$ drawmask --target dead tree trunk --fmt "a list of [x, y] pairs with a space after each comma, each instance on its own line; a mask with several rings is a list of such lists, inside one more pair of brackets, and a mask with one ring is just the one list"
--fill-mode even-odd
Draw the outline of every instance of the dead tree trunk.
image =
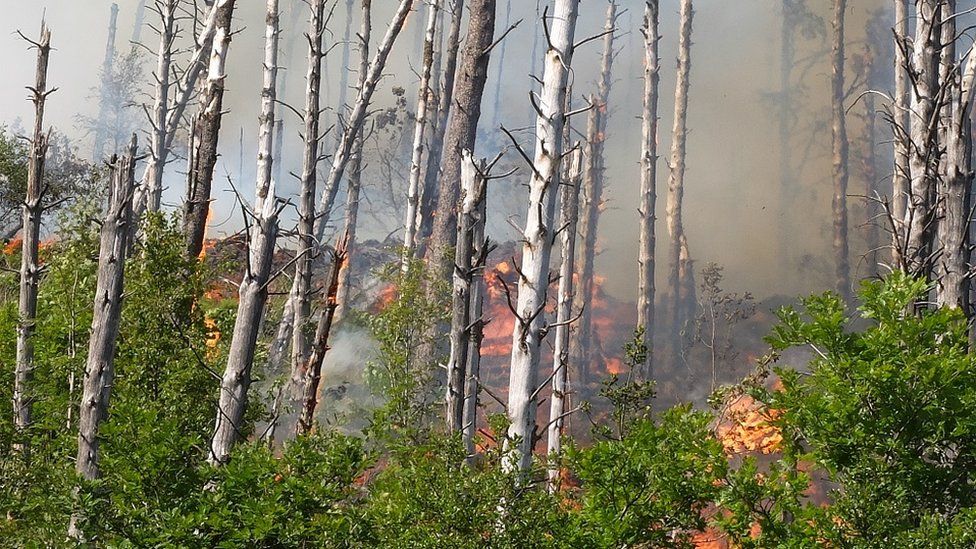
[[243, 418], [246, 408], [253, 361], [260, 323], [266, 303], [271, 274], [271, 265], [277, 236], [279, 208], [272, 179], [273, 152], [279, 31], [278, 26], [278, 0], [267, 0], [266, 43], [263, 76], [262, 102], [259, 126], [257, 177], [252, 227], [250, 227], [247, 264], [239, 290], [239, 303], [225, 371], [221, 383], [214, 431], [208, 461], [213, 465], [224, 465], [229, 459], [231, 449], [241, 436]]
[[30, 426], [32, 419], [32, 401], [31, 388], [34, 366], [34, 348], [32, 340], [36, 322], [38, 289], [40, 274], [40, 267], [38, 255], [41, 219], [44, 208], [42, 204], [45, 163], [49, 136], [42, 131], [46, 97], [55, 90], [47, 90], [47, 73], [51, 48], [50, 44], [51, 34], [46, 25], [42, 23], [39, 41], [27, 40], [37, 51], [35, 83], [30, 90], [35, 109], [35, 118], [30, 150], [26, 193], [22, 208], [23, 232], [20, 274], [15, 373], [12, 403], [15, 428], [20, 434]]
[[93, 319], [82, 395], [79, 408], [79, 431], [76, 470], [83, 479], [92, 480], [99, 478], [98, 449], [98, 431], [101, 423], [107, 416], [110, 396], [114, 375], [114, 357], [120, 320], [126, 254], [135, 175], [136, 139], [133, 135], [127, 154], [120, 159], [114, 158], [112, 164], [111, 187], [106, 215], [101, 227], [99, 256]]
[[[877, 277], [880, 271], [880, 239], [878, 223], [879, 213], [876, 200], [878, 175], [877, 170], [878, 161], [877, 154], [877, 119], [875, 99], [873, 94], [867, 94], [862, 98], [863, 104], [863, 125], [860, 157], [861, 171], [864, 187], [864, 210], [865, 236], [867, 247], [865, 258], [867, 268], [866, 277], [871, 278]], [[868, 79], [869, 84], [873, 82], [871, 75], [875, 72], [874, 43], [866, 43], [864, 50], [864, 72]]]
[[[347, 253], [354, 253], [356, 241], [361, 185], [362, 185], [364, 132], [361, 125], [351, 152], [347, 193], [345, 234], [347, 241]], [[363, 0], [362, 7], [362, 20], [360, 34], [360, 59], [358, 88], [363, 89], [369, 66], [369, 43], [371, 32], [371, 0]], [[351, 271], [347, 263], [340, 273], [340, 280], [337, 299], [336, 322], [341, 322], [348, 309], [351, 292]]]
[[937, 177], [938, 154], [938, 123], [939, 111], [936, 97], [939, 92], [939, 62], [941, 46], [939, 18], [939, 8], [941, 0], [917, 0], [916, 31], [912, 46], [910, 69], [912, 75], [909, 117], [909, 171], [910, 185], [905, 214], [904, 226], [907, 233], [905, 237], [905, 265], [908, 272], [916, 276], [927, 275], [931, 271], [934, 212], [933, 196]]
[[437, 20], [442, 0], [429, 0], [421, 71], [420, 86], [418, 93], [411, 162], [408, 182], [406, 215], [404, 225], [405, 231], [403, 245], [403, 255], [401, 263], [401, 271], [406, 272], [413, 257], [416, 243], [420, 186], [425, 137], [429, 116], [428, 112], [433, 95], [431, 85]]
[[531, 465], [533, 448], [536, 436], [536, 417], [541, 345], [548, 329], [544, 317], [550, 270], [551, 250], [553, 242], [556, 195], [558, 191], [563, 144], [562, 131], [566, 115], [564, 111], [568, 78], [572, 61], [579, 0], [556, 0], [545, 61], [543, 84], [537, 108], [535, 154], [529, 186], [529, 198], [523, 242], [510, 371], [509, 396], [507, 408], [510, 424], [505, 444], [507, 452], [502, 466], [509, 471], [527, 471]]
[[[82, 393], [79, 407], [78, 434], [78, 446], [75, 471], [83, 480], [92, 481], [100, 478], [99, 459], [99, 427], [108, 415], [110, 397], [114, 379], [114, 361], [120, 322], [124, 282], [124, 271], [132, 218], [132, 201], [135, 187], [136, 137], [133, 134], [127, 153], [123, 158], [113, 157], [108, 206], [101, 228], [98, 267], [92, 325]], [[69, 538], [83, 540], [83, 534], [77, 524], [80, 515], [76, 512], [71, 515], [68, 531]]]
[[690, 78], [690, 56], [692, 23], [694, 14], [692, 0], [681, 0], [680, 16], [679, 47], [677, 61], [677, 75], [671, 149], [670, 154], [670, 171], [666, 212], [670, 239], [669, 250], [670, 268], [668, 278], [668, 285], [672, 295], [671, 320], [671, 345], [673, 349], [672, 358], [677, 359], [680, 349], [680, 335], [684, 317], [683, 312], [694, 296], [688, 293], [689, 281], [693, 276], [690, 255], [682, 221], [682, 208], [686, 163], [688, 94]]
[[597, 95], [590, 98], [592, 108], [588, 119], [582, 204], [582, 216], [580, 221], [581, 259], [579, 274], [580, 287], [574, 298], [574, 308], [581, 312], [579, 322], [573, 328], [576, 333], [575, 342], [576, 365], [579, 370], [579, 380], [585, 384], [593, 352], [592, 309], [595, 287], [593, 283], [599, 219], [603, 208], [603, 193], [605, 182], [605, 160], [604, 149], [609, 117], [609, 103], [612, 81], [612, 66], [614, 55], [614, 32], [616, 21], [617, 6], [615, 0], [608, 3], [604, 30], [601, 69]]
[[198, 257], [202, 251], [211, 197], [211, 191], [218, 152], [218, 142], [223, 110], [223, 99], [226, 77], [225, 68], [232, 34], [231, 25], [236, 0], [225, 0], [217, 7], [213, 44], [206, 81], [200, 95], [200, 109], [193, 129], [196, 149], [193, 154], [194, 164], [191, 170], [188, 192], [184, 206], [183, 223], [186, 242], [186, 256], [192, 258]]
[[895, 58], [894, 62], [895, 86], [895, 101], [892, 110], [894, 161], [892, 181], [892, 266], [901, 267], [905, 264], [901, 253], [905, 248], [906, 228], [904, 224], [907, 199], [910, 193], [910, 173], [909, 160], [910, 156], [909, 117], [910, 100], [909, 91], [908, 60], [905, 54], [908, 40], [908, 0], [894, 0], [895, 8]]
[[447, 41], [443, 75], [438, 100], [437, 110], [433, 125], [432, 138], [430, 143], [423, 188], [418, 237], [423, 245], [431, 235], [434, 215], [438, 210], [439, 199], [438, 192], [438, 183], [441, 175], [440, 171], [449, 116], [452, 109], [453, 95], [458, 62], [461, 25], [463, 17], [463, 0], [450, 0], [451, 26]]
[[177, 30], [176, 21], [178, 0], [166, 0], [158, 4], [160, 19], [159, 35], [160, 41], [157, 53], [157, 67], [154, 75], [156, 84], [151, 118], [152, 122], [150, 150], [150, 179], [148, 183], [147, 211], [156, 212], [160, 209], [164, 163], [167, 156], [167, 117], [169, 109], [169, 99], [172, 53]]
[[116, 45], [117, 23], [119, 8], [118, 3], [112, 3], [110, 10], [110, 18], [108, 27], [104, 58], [102, 68], [99, 96], [99, 110], [95, 124], [95, 129], [93, 153], [93, 159], [97, 162], [105, 155], [105, 143], [109, 138], [106, 125], [106, 119], [110, 111], [115, 108], [110, 90], [113, 84], [114, 74], [114, 67], [116, 52]]
[[330, 348], [328, 343], [337, 306], [337, 295], [339, 283], [339, 275], [348, 257], [345, 245], [345, 237], [337, 245], [332, 255], [332, 264], [323, 308], [316, 330], [314, 343], [311, 353], [304, 366], [301, 388], [301, 398], [300, 413], [296, 427], [296, 434], [300, 436], [309, 434], [314, 424], [315, 411], [318, 403], [318, 393], [320, 384], [322, 367], [325, 356]]
[[[474, 256], [474, 252], [487, 250], [482, 244], [487, 180], [484, 174], [486, 167], [485, 163], [476, 164], [469, 150], [462, 153], [462, 197], [459, 215], [458, 242], [455, 253], [455, 269], [453, 278], [452, 309], [450, 336], [450, 352], [447, 369], [446, 413], [448, 432], [457, 432], [463, 429], [463, 406], [468, 354], [473, 317], [471, 307], [471, 296], [475, 277], [483, 258]], [[482, 236], [477, 241], [480, 232]]]
[[560, 250], [561, 260], [557, 301], [557, 313], [554, 349], [554, 372], [552, 380], [549, 421], [547, 428], [547, 454], [551, 460], [548, 472], [548, 486], [550, 491], [556, 491], [560, 475], [558, 459], [562, 452], [562, 437], [567, 413], [566, 404], [569, 391], [568, 370], [570, 362], [569, 345], [570, 324], [573, 317], [573, 309], [576, 241], [582, 168], [582, 151], [576, 148], [570, 159], [569, 179], [562, 187], [560, 201]]
[[364, 122], [372, 97], [381, 78], [388, 58], [397, 38], [402, 30], [407, 17], [411, 10], [414, 0], [401, 0], [396, 12], [378, 49], [370, 65], [364, 84], [360, 90], [333, 157], [332, 165], [324, 186], [316, 221], [315, 234], [316, 240], [321, 242], [326, 227], [329, 223], [342, 176], [349, 161], [354, 143]]
[[[462, 410], [461, 430], [467, 456], [466, 461], [469, 465], [473, 463], [475, 455], [474, 436], [477, 429], [477, 419], [479, 402], [481, 349], [486, 321], [483, 316], [484, 287], [484, 275], [488, 254], [492, 251], [493, 247], [485, 235], [485, 229], [487, 212], [486, 205], [486, 196], [480, 196], [479, 201], [479, 208], [471, 229], [471, 237], [473, 244], [471, 255], [473, 259], [470, 270], [469, 321], [467, 337]], [[482, 184], [482, 191], [486, 193], [487, 185]], [[483, 172], [479, 172], [477, 176], [487, 178]]]
[[844, 29], [847, 0], [833, 0], [832, 37], [832, 70], [831, 87], [832, 107], [831, 116], [832, 138], [832, 168], [833, 190], [832, 206], [833, 218], [833, 248], [835, 264], [835, 290], [848, 303], [851, 298], [848, 228], [847, 191], [849, 175], [849, 148], [844, 107], [845, 87], [844, 64], [845, 60]]
[[146, 0], [140, 0], [137, 7], [133, 25], [133, 29], [130, 41], [133, 45], [141, 43], [142, 28], [144, 24], [146, 4]]
[[41, 268], [38, 253], [41, 235], [41, 217], [44, 213], [44, 206], [40, 203], [44, 193], [44, 160], [47, 155], [48, 135], [44, 133], [44, 105], [48, 96], [56, 90], [47, 90], [47, 68], [51, 53], [51, 31], [41, 22], [41, 35], [37, 42], [27, 40], [37, 51], [37, 67], [30, 99], [34, 104], [34, 132], [31, 139], [27, 170], [27, 191], [22, 209], [23, 238], [20, 260], [20, 298], [17, 311], [17, 356], [14, 371], [14, 391], [13, 395], [14, 427], [21, 433], [31, 425], [33, 400], [29, 390], [34, 376], [34, 344], [32, 340], [37, 319], [37, 288], [41, 275]]
[[[497, 129], [500, 125], [502, 85], [504, 71], [505, 67], [506, 43], [503, 41], [500, 45], [495, 82], [494, 99], [494, 103], [492, 111], [492, 127]], [[508, 28], [511, 23], [511, 13], [512, 9], [511, 0], [506, 1], [504, 28]]]
[[647, 352], [639, 377], [649, 380], [653, 378], [653, 334], [655, 326], [655, 255], [656, 240], [655, 229], [656, 213], [657, 145], [658, 123], [659, 77], [659, 0], [646, 0], [643, 26], [645, 63], [642, 120], [640, 202], [638, 211], [640, 223], [638, 262], [638, 326], [642, 331], [641, 343]]
[[432, 233], [427, 253], [428, 264], [433, 267], [435, 277], [440, 280], [450, 279], [453, 267], [448, 252], [456, 245], [457, 229], [457, 210], [460, 193], [461, 154], [463, 150], [474, 150], [483, 97], [488, 74], [489, 56], [495, 30], [496, 0], [472, 0], [467, 35], [461, 54], [454, 93], [455, 109], [448, 128], [443, 158], [441, 163], [437, 213], [434, 217]]

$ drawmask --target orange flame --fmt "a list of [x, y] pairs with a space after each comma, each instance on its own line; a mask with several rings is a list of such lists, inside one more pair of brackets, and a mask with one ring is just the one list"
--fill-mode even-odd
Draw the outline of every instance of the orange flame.
[[213, 217], [213, 210], [212, 205], [208, 205], [208, 210], [206, 220], [204, 238], [203, 245], [199, 254], [198, 255], [198, 260], [202, 261], [206, 259], [209, 250], [214, 248], [216, 243], [215, 240], [206, 238], [207, 229], [209, 228]]
[[772, 454], [780, 450], [783, 438], [781, 430], [771, 422], [782, 416], [782, 410], [768, 409], [748, 395], [743, 395], [730, 404], [723, 414], [716, 429], [718, 438], [722, 443], [725, 450], [728, 455], [751, 453], [759, 453], [765, 455]]

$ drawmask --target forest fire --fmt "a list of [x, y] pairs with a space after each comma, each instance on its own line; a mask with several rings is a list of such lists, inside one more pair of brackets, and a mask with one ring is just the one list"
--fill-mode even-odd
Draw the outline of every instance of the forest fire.
[[772, 423], [782, 415], [782, 411], [768, 408], [746, 394], [738, 397], [726, 407], [716, 427], [716, 433], [726, 452], [729, 456], [756, 453], [763, 455], [774, 454], [780, 450], [783, 439], [781, 429]]

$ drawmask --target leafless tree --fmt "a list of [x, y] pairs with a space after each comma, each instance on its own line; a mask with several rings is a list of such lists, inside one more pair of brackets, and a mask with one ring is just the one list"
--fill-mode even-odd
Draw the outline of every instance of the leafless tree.
[[166, 149], [168, 144], [167, 125], [167, 118], [170, 106], [171, 67], [174, 43], [178, 29], [176, 22], [179, 0], [159, 0], [156, 6], [160, 16], [159, 36], [160, 40], [157, 52], [157, 68], [154, 74], [155, 82], [154, 102], [151, 114], [150, 178], [148, 182], [147, 209], [152, 212], [159, 211], [162, 193], [163, 161], [167, 155]]
[[831, 87], [832, 169], [833, 191], [832, 205], [833, 221], [833, 247], [835, 266], [835, 281], [834, 288], [846, 301], [850, 301], [851, 293], [848, 228], [847, 190], [849, 175], [849, 145], [847, 133], [844, 103], [846, 92], [844, 71], [845, 55], [845, 15], [847, 0], [834, 0], [833, 4], [831, 65], [832, 69]]
[[895, 56], [894, 61], [895, 89], [894, 104], [892, 110], [892, 119], [895, 129], [893, 142], [894, 150], [894, 163], [892, 179], [892, 218], [894, 222], [892, 229], [893, 244], [892, 249], [892, 265], [903, 265], [901, 253], [903, 247], [900, 243], [906, 230], [903, 224], [906, 212], [906, 201], [910, 191], [909, 143], [905, 132], [909, 126], [909, 110], [910, 104], [908, 66], [905, 44], [908, 38], [908, 0], [894, 0], [895, 22]]
[[640, 200], [638, 209], [640, 224], [638, 261], [638, 326], [644, 329], [641, 343], [646, 349], [645, 362], [640, 373], [645, 379], [653, 379], [653, 333], [655, 325], [655, 259], [656, 237], [655, 233], [656, 209], [658, 112], [660, 69], [659, 42], [659, 0], [646, 0], [643, 25], [644, 47], [644, 85], [642, 119]]
[[95, 133], [94, 138], [93, 158], [97, 161], [103, 157], [105, 152], [105, 145], [108, 139], [107, 130], [105, 122], [111, 109], [115, 107], [112, 103], [110, 90], [112, 83], [116, 54], [116, 45], [117, 23], [119, 8], [118, 4], [113, 2], [110, 8], [110, 17], [107, 32], [105, 51], [103, 62], [99, 95], [99, 110], [98, 117], [94, 126]]

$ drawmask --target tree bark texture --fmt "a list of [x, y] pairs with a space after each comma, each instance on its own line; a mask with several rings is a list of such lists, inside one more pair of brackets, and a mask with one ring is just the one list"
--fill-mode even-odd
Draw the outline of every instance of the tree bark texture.
[[833, 236], [832, 245], [834, 254], [835, 278], [834, 289], [847, 303], [852, 297], [850, 278], [847, 195], [849, 175], [849, 146], [844, 105], [844, 98], [846, 93], [844, 72], [845, 54], [845, 16], [847, 0], [834, 0], [832, 22], [832, 45], [831, 62], [832, 68], [831, 87], [832, 169], [833, 191], [832, 203], [833, 223]]
[[902, 252], [906, 247], [904, 222], [907, 199], [910, 194], [910, 169], [909, 164], [910, 152], [909, 119], [910, 97], [908, 69], [909, 63], [902, 46], [908, 38], [909, 27], [908, 22], [908, 0], [894, 0], [895, 23], [894, 30], [895, 49], [894, 70], [895, 93], [892, 114], [894, 125], [893, 145], [894, 149], [894, 162], [892, 180], [892, 195], [891, 216], [893, 220], [892, 235], [892, 264], [897, 267], [904, 267]]
[[157, 54], [157, 65], [155, 75], [155, 88], [151, 119], [152, 121], [148, 179], [147, 209], [151, 212], [159, 212], [161, 200], [164, 165], [167, 155], [167, 117], [169, 109], [169, 94], [171, 86], [171, 61], [176, 33], [178, 29], [176, 23], [178, 0], [165, 0], [157, 5], [160, 11], [159, 44]]
[[655, 326], [655, 288], [656, 208], [658, 111], [660, 70], [659, 41], [659, 0], [646, 0], [643, 26], [644, 46], [644, 86], [642, 116], [641, 161], [641, 174], [638, 211], [640, 223], [638, 261], [638, 326], [643, 329], [641, 343], [647, 351], [646, 358], [639, 376], [644, 379], [653, 379], [653, 334]]

